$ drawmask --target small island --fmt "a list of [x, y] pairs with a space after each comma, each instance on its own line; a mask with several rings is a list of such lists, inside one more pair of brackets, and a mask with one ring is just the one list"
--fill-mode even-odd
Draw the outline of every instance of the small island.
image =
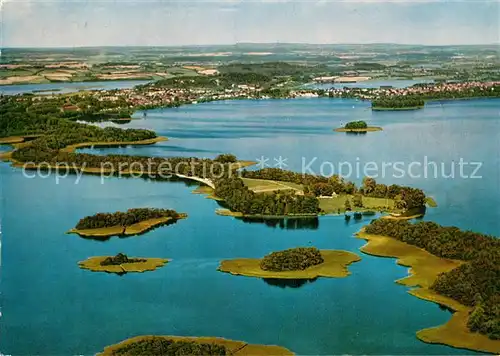
[[347, 268], [349, 264], [362, 260], [359, 256], [353, 253], [347, 251], [327, 250], [320, 250], [314, 247], [300, 247], [274, 252], [261, 259], [244, 258], [222, 261], [217, 270], [235, 275], [241, 275], [250, 277], [269, 278], [292, 279], [313, 279], [319, 277], [339, 278], [346, 277], [350, 274]]
[[90, 237], [105, 238], [113, 236], [129, 236], [142, 234], [156, 227], [175, 222], [180, 219], [186, 218], [187, 214], [183, 213], [179, 213], [174, 210], [166, 209], [144, 208], [129, 209], [125, 212], [105, 213], [98, 213], [92, 216], [88, 216], [80, 220], [74, 229], [72, 229], [67, 233], [74, 233], [84, 237]]
[[344, 127], [335, 129], [334, 131], [337, 132], [367, 132], [382, 131], [381, 127], [370, 126], [369, 127], [365, 121], [351, 121], [353, 122], [348, 122]]
[[130, 257], [119, 252], [116, 256], [99, 256], [91, 257], [84, 261], [78, 262], [79, 268], [86, 269], [96, 272], [104, 272], [120, 274], [124, 274], [130, 272], [137, 272], [141, 273], [147, 271], [153, 271], [158, 268], [162, 267], [170, 260], [159, 258], [142, 258]]
[[250, 356], [261, 355], [279, 356], [286, 355], [294, 355], [294, 353], [287, 349], [282, 347], [271, 345], [267, 345], [249, 344], [242, 341], [237, 341], [214, 337], [190, 337], [168, 336], [150, 336], [139, 336], [131, 338], [114, 345], [106, 347], [102, 353], [98, 354], [100, 356], [119, 356], [160, 355], [197, 355], [201, 356], [212, 355], [246, 355]]

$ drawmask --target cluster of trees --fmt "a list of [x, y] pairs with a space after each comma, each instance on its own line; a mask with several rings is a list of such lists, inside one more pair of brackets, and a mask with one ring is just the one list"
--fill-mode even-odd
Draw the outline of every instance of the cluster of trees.
[[231, 154], [219, 154], [214, 160], [215, 162], [226, 163], [233, 163], [237, 162], [237, 158], [235, 155]]
[[458, 267], [451, 271], [440, 275], [432, 286], [432, 289], [443, 295], [447, 296], [456, 300], [465, 305], [474, 307], [469, 317], [468, 326], [471, 331], [478, 332], [486, 335], [490, 338], [500, 340], [500, 248], [495, 250], [481, 251], [478, 257], [471, 261]]
[[372, 108], [376, 109], [378, 108], [387, 109], [410, 108], [419, 108], [424, 106], [425, 102], [423, 98], [419, 96], [414, 95], [410, 95], [390, 96], [388, 95], [377, 98], [372, 101]]
[[439, 275], [431, 288], [441, 294], [473, 308], [468, 321], [468, 326], [470, 330], [482, 333], [493, 339], [500, 339], [500, 240], [492, 236], [461, 230], [456, 227], [444, 227], [432, 222], [411, 223], [406, 221], [383, 219], [373, 220], [365, 229], [366, 233], [389, 236], [421, 248], [439, 257], [462, 260], [467, 262], [453, 270]]
[[116, 226], [128, 226], [146, 220], [159, 218], [170, 217], [174, 219], [179, 219], [180, 215], [175, 210], [151, 208], [132, 208], [134, 209], [129, 209], [125, 212], [105, 213], [100, 213], [82, 218], [77, 224], [75, 228], [79, 230], [111, 227]]
[[104, 128], [74, 122], [58, 116], [51, 112], [44, 114], [34, 109], [31, 97], [0, 97], [0, 137], [34, 135], [42, 135], [28, 145], [14, 152], [13, 157], [18, 160], [39, 162], [51, 160], [58, 154], [58, 150], [72, 144], [87, 142], [110, 142], [125, 141], [129, 142], [155, 138], [156, 132], [140, 129], [121, 129], [112, 127]]
[[281, 271], [288, 271], [305, 270], [306, 268], [320, 264], [324, 262], [324, 260], [319, 249], [312, 247], [307, 248], [303, 247], [299, 247], [271, 253], [272, 254], [267, 255], [261, 260], [260, 267], [263, 270], [280, 272]]
[[112, 352], [112, 356], [142, 356], [146, 355], [165, 356], [199, 355], [199, 356], [214, 355], [225, 355], [230, 352], [228, 351], [225, 346], [212, 343], [200, 343], [192, 341], [174, 340], [163, 337], [148, 337], [147, 339], [143, 339], [135, 342], [125, 344]]
[[112, 127], [108, 127], [103, 129], [98, 127], [70, 122], [68, 125], [61, 125], [55, 130], [32, 141], [30, 144], [16, 150], [13, 154], [13, 158], [20, 161], [28, 162], [32, 161], [35, 162], [50, 161], [58, 155], [60, 149], [73, 144], [91, 142], [107, 142], [111, 143], [116, 142], [133, 142], [155, 138], [156, 134], [152, 131], [141, 129], [121, 129]]
[[367, 123], [364, 121], [354, 121], [346, 123], [344, 127], [347, 129], [364, 129], [368, 127]]
[[310, 186], [306, 186], [307, 188], [305, 189], [307, 193], [311, 193], [315, 196], [331, 196], [335, 192], [334, 189], [333, 185], [328, 183], [315, 183]]
[[114, 265], [120, 265], [125, 263], [129, 263], [146, 262], [146, 259], [135, 258], [128, 258], [128, 256], [122, 253], [119, 253], [115, 256], [107, 257], [102, 261], [100, 263], [101, 266]]
[[277, 191], [271, 194], [260, 193], [256, 193], [252, 191], [244, 184], [243, 180], [237, 177], [225, 177], [215, 181], [215, 195], [223, 199], [226, 205], [233, 211], [240, 212], [246, 215], [271, 215], [275, 216], [298, 215], [316, 215], [319, 211], [319, 200], [313, 196], [294, 195], [294, 192], [286, 191]]
[[425, 206], [426, 200], [425, 194], [421, 189], [402, 186], [394, 184], [388, 186], [384, 184], [378, 184], [374, 178], [364, 177], [361, 189], [358, 191], [363, 195], [369, 197], [386, 198], [395, 200], [395, 208], [402, 210], [411, 210]]
[[326, 75], [331, 73], [331, 69], [324, 65], [305, 65], [283, 62], [264, 62], [262, 63], [232, 63], [218, 67], [218, 69], [222, 74], [231, 73], [254, 73], [271, 77], [294, 76]]
[[500, 251], [500, 240], [495, 237], [469, 231], [463, 231], [456, 227], [445, 227], [433, 222], [422, 221], [417, 223], [412, 223], [407, 221], [390, 219], [376, 219], [366, 226], [365, 231], [370, 234], [383, 235], [395, 238], [406, 243], [422, 248], [439, 257], [469, 261], [473, 260], [488, 251], [496, 252]]
[[263, 86], [272, 82], [272, 78], [263, 74], [251, 72], [227, 72], [212, 76], [188, 76], [176, 77], [159, 80], [152, 84], [147, 84], [143, 86], [138, 86], [138, 88], [146, 88], [151, 85], [152, 86], [162, 88], [191, 89], [206, 89], [217, 90], [231, 88], [236, 85], [244, 84], [246, 85]]
[[23, 112], [31, 117], [54, 118], [65, 118], [74, 121], [78, 120], [87, 121], [101, 121], [119, 118], [128, 118], [132, 113], [126, 98], [117, 95], [114, 100], [100, 100], [99, 96], [88, 94], [77, 94], [72, 96], [60, 95], [41, 98], [29, 95], [17, 96], [8, 96], [1, 98], [2, 105], [6, 105], [5, 111], [12, 112], [12, 108]]
[[500, 293], [497, 292], [497, 294], [484, 301], [479, 302], [474, 308], [469, 317], [468, 326], [471, 331], [487, 335], [491, 339], [500, 340]]
[[156, 157], [125, 155], [98, 155], [82, 153], [71, 153], [63, 151], [49, 150], [40, 150], [37, 145], [34, 146], [28, 146], [13, 152], [13, 158], [19, 161], [39, 163], [44, 162], [54, 165], [58, 165], [64, 168], [66, 163], [70, 168], [77, 167], [104, 169], [111, 169], [116, 173], [128, 171], [132, 171], [137, 174], [141, 173], [145, 176], [159, 179], [168, 175], [179, 174], [204, 178], [210, 178], [213, 176], [220, 176], [236, 168], [226, 163], [216, 162], [209, 159], [202, 159], [194, 157]]

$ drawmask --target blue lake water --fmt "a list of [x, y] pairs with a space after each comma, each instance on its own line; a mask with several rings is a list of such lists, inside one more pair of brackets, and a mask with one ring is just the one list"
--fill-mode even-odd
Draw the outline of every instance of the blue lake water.
[[[136, 85], [140, 85], [150, 82], [146, 80], [120, 80], [118, 81], [107, 81], [85, 82], [52, 83], [38, 84], [28, 84], [6, 85], [0, 86], [0, 94], [5, 95], [11, 95], [27, 93], [44, 94], [60, 94], [74, 92], [82, 90], [99, 90], [122, 89], [131, 88]], [[44, 92], [35, 92], [41, 90]]]
[[339, 89], [346, 87], [351, 88], [379, 88], [382, 86], [391, 86], [395, 88], [402, 88], [409, 87], [415, 84], [428, 83], [432, 83], [433, 80], [424, 79], [418, 80], [414, 79], [410, 80], [402, 80], [386, 79], [384, 80], [372, 80], [364, 81], [353, 83], [315, 83], [307, 84], [305, 87], [324, 89], [334, 88]]
[[[142, 85], [151, 81], [146, 80], [111, 80], [107, 81], [83, 82], [70, 82], [33, 84], [0, 85], [0, 94], [5, 95], [11, 95], [27, 93], [48, 94], [58, 94], [69, 93], [84, 90], [100, 90], [123, 89], [131, 88], [137, 85]], [[430, 82], [423, 80], [389, 80], [373, 80], [355, 83], [341, 83], [309, 84], [304, 87], [328, 89], [332, 87], [339, 88], [348, 87], [377, 88], [383, 85], [388, 85], [400, 88], [407, 87], [417, 83]], [[41, 90], [43, 92], [36, 92]]]
[[[56, 181], [54, 176], [31, 179], [23, 177], [22, 172], [4, 163], [0, 165], [2, 233], [1, 317], [0, 351], [5, 354], [35, 354], [48, 355], [93, 354], [105, 346], [133, 336], [146, 334], [216, 336], [256, 343], [281, 345], [299, 354], [472, 354], [468, 351], [422, 343], [414, 336], [417, 330], [445, 323], [451, 315], [437, 306], [406, 294], [408, 289], [393, 282], [407, 274], [407, 269], [396, 265], [395, 260], [368, 256], [358, 252], [364, 241], [352, 237], [369, 219], [348, 224], [339, 216], [322, 216], [316, 225], [306, 229], [293, 228], [292, 224], [274, 227], [215, 215], [216, 202], [191, 193], [194, 187], [181, 182], [155, 182], [138, 179], [126, 179], [85, 176], [78, 183], [75, 175]], [[319, 174], [321, 162], [349, 162], [353, 165], [421, 162], [426, 159], [447, 165], [462, 160], [482, 163], [475, 179], [457, 177], [453, 178], [435, 177], [395, 177], [390, 168], [379, 182], [405, 184], [420, 187], [437, 200], [440, 207], [428, 210], [425, 219], [500, 236], [499, 209], [499, 184], [500, 100], [480, 100], [433, 103], [418, 112], [371, 112], [366, 101], [319, 99], [225, 101], [148, 111], [146, 118], [138, 111], [131, 123], [119, 126], [153, 129], [170, 140], [153, 146], [84, 150], [94, 152], [163, 156], [213, 156], [225, 152], [235, 153], [241, 159], [269, 158], [270, 165], [281, 155], [290, 169], [298, 171], [316, 157], [309, 169]], [[343, 279], [318, 279], [296, 288], [271, 285], [262, 279], [233, 276], [216, 271], [219, 260], [238, 257], [260, 257], [272, 251], [298, 246], [315, 246], [319, 248], [348, 250], [362, 255], [362, 261], [350, 266], [353, 275]], [[65, 234], [81, 217], [98, 212], [124, 210], [133, 207], [162, 207], [188, 213], [189, 217], [173, 225], [157, 229], [139, 237], [115, 238], [102, 242]], [[172, 262], [154, 272], [120, 276], [78, 269], [77, 262], [96, 255], [113, 255], [119, 252], [137, 256], [172, 258]], [[350, 120], [365, 120], [371, 124], [384, 127], [384, 131], [355, 136], [331, 131]], [[464, 174], [472, 175], [472, 169], [464, 168]], [[362, 177], [351, 176], [358, 183]]]

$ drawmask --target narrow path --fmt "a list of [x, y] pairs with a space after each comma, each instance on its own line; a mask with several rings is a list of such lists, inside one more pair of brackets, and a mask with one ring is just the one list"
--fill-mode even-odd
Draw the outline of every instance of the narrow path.
[[185, 179], [188, 179], [203, 183], [206, 185], [207, 185], [213, 189], [215, 189], [215, 186], [211, 179], [206, 178], [202, 178], [194, 176], [188, 176], [180, 174], [175, 174], [177, 177]]

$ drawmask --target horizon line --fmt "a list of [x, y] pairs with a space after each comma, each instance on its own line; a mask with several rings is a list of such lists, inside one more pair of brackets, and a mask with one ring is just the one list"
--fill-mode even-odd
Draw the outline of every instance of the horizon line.
[[164, 48], [187, 47], [199, 47], [222, 46], [253, 45], [300, 45], [323, 46], [356, 46], [377, 45], [410, 46], [433, 47], [471, 46], [496, 46], [500, 45], [500, 40], [499, 42], [487, 43], [471, 43], [449, 44], [434, 44], [412, 43], [382, 42], [349, 42], [327, 43], [292, 42], [246, 42], [224, 43], [200, 44], [159, 45], [126, 45], [122, 44], [110, 45], [89, 45], [67, 46], [12, 46], [0, 47], [0, 50], [9, 49], [77, 49], [100, 48], [114, 48], [118, 47], [123, 48]]

